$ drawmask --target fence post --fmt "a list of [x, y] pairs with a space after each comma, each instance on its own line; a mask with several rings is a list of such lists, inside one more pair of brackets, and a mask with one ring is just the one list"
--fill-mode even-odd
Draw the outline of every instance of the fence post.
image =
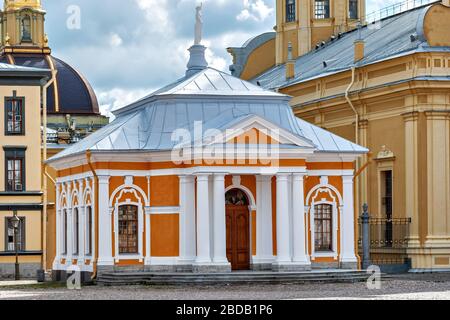
[[362, 231], [362, 242], [363, 256], [363, 260], [362, 265], [363, 269], [367, 269], [371, 264], [370, 259], [370, 216], [368, 210], [368, 205], [364, 203], [363, 208], [363, 213], [361, 217]]

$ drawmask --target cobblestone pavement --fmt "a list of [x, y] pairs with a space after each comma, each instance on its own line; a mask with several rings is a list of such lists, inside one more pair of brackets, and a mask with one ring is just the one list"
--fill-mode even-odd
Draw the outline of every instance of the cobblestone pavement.
[[144, 286], [110, 287], [93, 286], [83, 287], [81, 291], [70, 291], [62, 287], [47, 283], [45, 286], [9, 287], [0, 288], [0, 300], [11, 299], [56, 300], [102, 300], [106, 299], [147, 300], [202, 300], [206, 299], [219, 300], [236, 300], [243, 299], [254, 300], [307, 299], [439, 299], [450, 300], [450, 275], [406, 275], [384, 280], [380, 290], [368, 290], [365, 283], [341, 284], [265, 285], [199, 286], [165, 287]]

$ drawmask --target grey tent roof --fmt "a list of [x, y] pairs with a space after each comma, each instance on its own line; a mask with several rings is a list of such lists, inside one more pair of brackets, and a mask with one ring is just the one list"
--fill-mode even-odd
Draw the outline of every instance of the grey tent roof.
[[223, 130], [248, 117], [257, 116], [311, 143], [317, 152], [362, 153], [366, 153], [368, 150], [295, 117], [289, 105], [290, 97], [263, 89], [225, 73], [211, 68], [207, 68], [195, 75], [178, 81], [157, 91], [145, 98], [115, 112], [117, 117], [113, 122], [74, 145], [51, 158], [49, 162], [65, 157], [83, 153], [88, 150], [95, 151], [170, 151], [178, 143], [172, 140], [172, 133], [177, 129], [185, 129], [193, 133], [195, 121], [202, 121], [205, 130], [211, 128]]
[[[423, 35], [423, 20], [426, 12], [432, 6], [423, 6], [384, 19], [378, 22], [364, 26], [360, 29], [361, 37], [365, 42], [365, 57], [356, 65], [364, 65], [394, 57], [419, 52], [434, 51], [438, 48], [429, 47]], [[286, 64], [274, 67], [254, 78], [252, 82], [257, 82], [266, 89], [280, 88], [330, 74], [350, 69], [354, 64], [354, 41], [359, 38], [359, 30], [353, 30], [342, 35], [340, 39], [330, 41], [325, 46], [296, 58], [295, 71], [296, 76], [292, 79], [286, 81]], [[450, 52], [450, 48], [442, 47], [438, 50]], [[414, 35], [414, 41], [411, 40], [411, 35]], [[323, 67], [325, 61], [327, 66]]]

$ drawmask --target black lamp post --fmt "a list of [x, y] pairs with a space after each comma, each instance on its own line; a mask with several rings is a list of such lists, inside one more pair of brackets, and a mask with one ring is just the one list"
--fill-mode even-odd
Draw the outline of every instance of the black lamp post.
[[20, 218], [17, 215], [17, 211], [15, 210], [14, 209], [13, 214], [12, 223], [14, 231], [14, 237], [15, 257], [15, 280], [20, 280], [20, 276], [19, 261], [18, 253], [19, 253], [17, 240], [18, 234], [18, 230], [20, 222]]

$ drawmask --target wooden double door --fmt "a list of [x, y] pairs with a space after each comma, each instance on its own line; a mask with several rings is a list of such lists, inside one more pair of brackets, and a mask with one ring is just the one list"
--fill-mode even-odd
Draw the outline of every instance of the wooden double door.
[[232, 266], [232, 270], [250, 270], [250, 218], [248, 206], [244, 205], [226, 205], [226, 223], [227, 245], [227, 257]]

